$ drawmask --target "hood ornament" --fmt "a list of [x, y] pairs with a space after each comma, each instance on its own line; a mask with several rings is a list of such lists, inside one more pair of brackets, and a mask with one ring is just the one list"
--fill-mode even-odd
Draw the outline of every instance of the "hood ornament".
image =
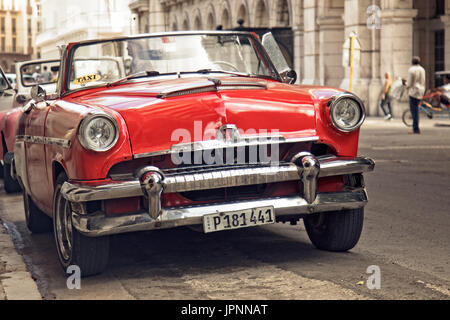
[[216, 134], [216, 140], [222, 141], [225, 142], [238, 142], [242, 140], [242, 139], [236, 125], [232, 124], [228, 124], [221, 126], [218, 130]]

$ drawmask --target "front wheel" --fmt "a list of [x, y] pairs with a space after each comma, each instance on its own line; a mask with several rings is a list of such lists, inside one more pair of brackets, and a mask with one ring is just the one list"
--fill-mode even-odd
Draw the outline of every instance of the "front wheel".
[[94, 275], [103, 272], [107, 265], [109, 253], [109, 236], [99, 237], [87, 237], [78, 232], [72, 225], [72, 217], [71, 204], [61, 195], [61, 187], [68, 177], [62, 172], [58, 177], [56, 184], [53, 203], [53, 224], [54, 234], [58, 256], [58, 258], [65, 272], [70, 265], [75, 265], [79, 267], [81, 272], [82, 277]]
[[404, 124], [408, 127], [412, 127], [413, 123], [413, 121], [411, 113], [409, 110], [405, 110], [402, 116], [402, 120]]
[[364, 216], [364, 209], [345, 210], [336, 212], [314, 214], [306, 217], [304, 220], [304, 224], [308, 235], [313, 245], [322, 250], [338, 252], [347, 251], [355, 247], [360, 237], [362, 231]]

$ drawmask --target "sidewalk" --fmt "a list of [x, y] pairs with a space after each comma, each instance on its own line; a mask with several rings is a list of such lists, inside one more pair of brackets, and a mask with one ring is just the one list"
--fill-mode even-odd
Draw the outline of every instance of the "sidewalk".
[[[405, 128], [405, 130], [410, 130], [411, 128], [404, 125], [402, 121], [401, 117], [396, 117], [392, 120], [388, 121], [382, 117], [378, 117], [370, 116], [366, 118], [363, 127], [398, 127]], [[450, 118], [446, 117], [440, 118], [435, 118], [431, 120], [426, 118], [427, 117], [422, 116], [419, 121], [420, 128], [441, 128], [450, 127]]]
[[38, 290], [35, 282], [28, 271], [22, 257], [18, 254], [10, 237], [1, 220], [0, 221], [0, 300], [41, 300], [42, 297]]

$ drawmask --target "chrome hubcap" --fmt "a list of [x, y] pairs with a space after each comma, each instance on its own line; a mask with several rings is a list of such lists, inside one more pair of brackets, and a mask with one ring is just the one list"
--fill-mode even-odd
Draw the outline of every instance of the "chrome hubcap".
[[72, 226], [70, 205], [68, 201], [66, 201], [59, 193], [58, 198], [57, 206], [55, 214], [56, 214], [55, 220], [56, 224], [56, 236], [58, 244], [59, 250], [63, 259], [66, 261], [70, 260], [72, 253]]

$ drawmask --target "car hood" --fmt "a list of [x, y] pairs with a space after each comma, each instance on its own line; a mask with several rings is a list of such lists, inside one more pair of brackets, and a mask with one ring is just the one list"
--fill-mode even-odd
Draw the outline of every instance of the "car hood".
[[316, 136], [315, 105], [316, 101], [310, 87], [294, 86], [260, 79], [229, 77], [221, 78], [216, 90], [209, 90], [214, 84], [206, 77], [198, 77], [133, 83], [105, 89], [88, 94], [81, 94], [73, 98], [74, 102], [105, 109], [113, 109], [121, 114], [126, 122], [134, 155], [165, 150], [175, 144], [214, 139], [216, 130], [226, 124], [234, 124], [240, 131], [241, 135], [283, 135], [286, 139]]

